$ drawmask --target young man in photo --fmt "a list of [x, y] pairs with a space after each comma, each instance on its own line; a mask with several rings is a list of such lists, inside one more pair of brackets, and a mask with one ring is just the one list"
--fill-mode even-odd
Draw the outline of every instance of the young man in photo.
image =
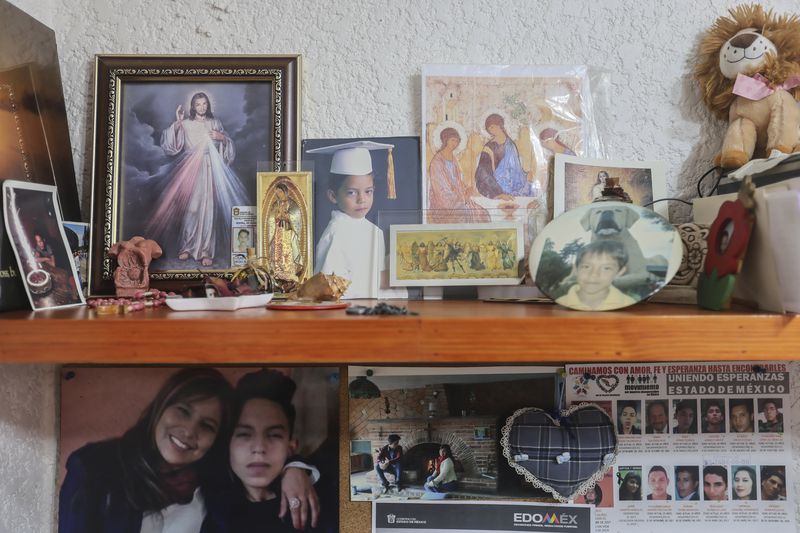
[[762, 500], [773, 501], [782, 501], [786, 500], [785, 491], [785, 476], [781, 470], [777, 468], [766, 467], [762, 469], [761, 476], [761, 488]]
[[680, 400], [675, 406], [674, 417], [678, 424], [671, 430], [673, 434], [697, 434], [696, 413], [696, 400]]
[[779, 411], [782, 403], [780, 399], [766, 399], [762, 401], [761, 411], [764, 417], [765, 421], [759, 421], [758, 428], [760, 432], [767, 432], [784, 433], [782, 415]]
[[698, 490], [699, 484], [699, 470], [697, 466], [677, 466], [675, 470], [676, 472], [676, 500], [683, 501], [696, 501], [700, 499]]
[[724, 466], [714, 465], [703, 468], [704, 494], [704, 500], [709, 501], [723, 501], [728, 500], [728, 472]]
[[725, 422], [724, 418], [723, 405], [720, 400], [710, 399], [712, 400], [703, 401], [703, 408], [704, 414], [702, 428], [703, 433], [725, 433]]
[[399, 444], [401, 439], [399, 435], [395, 434], [388, 435], [388, 444], [377, 450], [375, 469], [382, 483], [384, 493], [388, 491], [390, 484], [385, 475], [386, 470], [395, 475], [395, 484], [399, 492], [401, 489], [401, 481], [402, 469], [401, 465], [402, 453], [402, 446]]
[[667, 493], [667, 489], [669, 485], [669, 479], [666, 470], [661, 466], [657, 465], [650, 468], [648, 475], [648, 482], [651, 493], [647, 495], [647, 500], [671, 500], [672, 496]]
[[731, 432], [742, 433], [754, 433], [753, 405], [752, 400], [730, 400], [730, 418]]

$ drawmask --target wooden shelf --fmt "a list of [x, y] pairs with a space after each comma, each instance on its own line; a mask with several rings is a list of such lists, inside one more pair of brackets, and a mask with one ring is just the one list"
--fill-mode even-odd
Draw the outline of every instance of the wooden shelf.
[[248, 363], [261, 362], [293, 364], [370, 363], [549, 363], [607, 361], [667, 361], [775, 359], [796, 359], [800, 340], [800, 322], [795, 315], [771, 315], [740, 311], [713, 313], [686, 306], [642, 304], [626, 311], [599, 313], [573, 312], [553, 305], [431, 301], [407, 303], [419, 316], [381, 317], [348, 316], [342, 311], [301, 312], [252, 309], [233, 312], [172, 312], [163, 308], [121, 316], [100, 317], [86, 308], [38, 312], [15, 312], [0, 314], [0, 363], [93, 363], [126, 364]]

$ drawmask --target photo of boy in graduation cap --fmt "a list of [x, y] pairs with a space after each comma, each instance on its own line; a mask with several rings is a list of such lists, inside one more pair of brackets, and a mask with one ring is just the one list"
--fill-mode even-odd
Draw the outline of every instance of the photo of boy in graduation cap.
[[[386, 244], [384, 232], [376, 223], [380, 212], [386, 210], [418, 211], [420, 207], [419, 146], [417, 138], [380, 139], [392, 143], [363, 140], [345, 142], [337, 141], [307, 141], [303, 143], [305, 160], [312, 161], [315, 187], [315, 273], [335, 274], [349, 279], [351, 283], [344, 298], [407, 298], [407, 292], [404, 288], [391, 289], [388, 285], [388, 265], [386, 261]], [[398, 165], [400, 173], [396, 174], [394, 161], [403, 161]]]

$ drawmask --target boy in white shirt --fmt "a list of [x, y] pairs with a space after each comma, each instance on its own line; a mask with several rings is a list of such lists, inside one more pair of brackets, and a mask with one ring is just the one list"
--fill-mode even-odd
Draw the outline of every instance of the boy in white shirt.
[[336, 208], [331, 215], [331, 219], [317, 243], [315, 258], [315, 273], [335, 274], [352, 281], [343, 298], [406, 298], [406, 289], [380, 290], [379, 287], [388, 287], [388, 273], [385, 266], [385, 244], [382, 230], [366, 218], [373, 205], [375, 186], [370, 150], [390, 150], [393, 145], [364, 141], [358, 141], [310, 150], [306, 153], [333, 153], [328, 186], [327, 198]]

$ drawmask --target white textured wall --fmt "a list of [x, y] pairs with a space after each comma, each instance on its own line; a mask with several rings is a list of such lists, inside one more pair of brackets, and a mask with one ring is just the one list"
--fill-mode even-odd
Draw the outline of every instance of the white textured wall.
[[51, 530], [55, 498], [55, 477], [57, 461], [57, 425], [56, 421], [57, 405], [55, 401], [57, 386], [55, 367], [48, 365], [1, 365], [0, 370], [0, 481], [0, 533], [43, 533]]
[[[83, 199], [88, 201], [91, 166], [92, 56], [96, 53], [172, 53], [176, 54], [301, 53], [305, 61], [303, 92], [303, 134], [304, 138], [416, 135], [420, 132], [420, 65], [429, 63], [516, 64], [587, 64], [606, 68], [611, 77], [613, 93], [607, 140], [611, 157], [642, 159], [657, 158], [667, 161], [669, 195], [691, 197], [697, 177], [708, 168], [718, 146], [719, 131], [699, 104], [687, 75], [692, 48], [701, 31], [735, 2], [700, 0], [657, 2], [634, 0], [579, 1], [567, 0], [511, 0], [497, 5], [478, 0], [181, 0], [157, 1], [99, 0], [53, 0], [62, 66], [77, 174], [84, 179]], [[772, 2], [779, 12], [798, 7], [794, 0]], [[674, 215], [686, 217], [685, 207]]]
[[[420, 128], [420, 65], [428, 63], [513, 64], [586, 64], [605, 68], [611, 77], [612, 101], [606, 113], [609, 118], [606, 142], [610, 158], [663, 159], [668, 163], [668, 195], [691, 198], [697, 177], [705, 171], [718, 147], [719, 129], [701, 106], [688, 75], [692, 51], [701, 31], [735, 2], [716, 0], [641, 1], [511, 0], [499, 4], [476, 0], [296, 0], [292, 1], [242, 0], [11, 0], [57, 30], [76, 170], [82, 190], [84, 216], [88, 218], [91, 172], [92, 61], [94, 53], [172, 53], [177, 54], [300, 53], [304, 55], [303, 134], [305, 138], [365, 136], [417, 135]], [[55, 433], [53, 419], [55, 410], [53, 368], [4, 366], [0, 372], [0, 532], [42, 532], [53, 500]], [[778, 11], [800, 10], [794, 0], [768, 2]], [[686, 218], [687, 210], [677, 205], [673, 218]], [[800, 375], [800, 365], [793, 365], [794, 375]]]

